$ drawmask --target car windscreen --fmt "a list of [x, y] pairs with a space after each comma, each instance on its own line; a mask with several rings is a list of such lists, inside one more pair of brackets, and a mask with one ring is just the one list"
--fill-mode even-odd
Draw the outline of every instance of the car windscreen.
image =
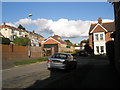
[[68, 56], [65, 54], [55, 54], [50, 58], [58, 58], [63, 59], [67, 59]]

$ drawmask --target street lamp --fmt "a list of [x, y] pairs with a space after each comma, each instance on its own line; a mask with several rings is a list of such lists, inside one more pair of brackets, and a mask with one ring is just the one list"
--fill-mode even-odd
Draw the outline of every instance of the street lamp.
[[[28, 55], [30, 59], [31, 56], [31, 48], [29, 44], [28, 49]], [[32, 15], [32, 14], [28, 14], [28, 18], [34, 15]], [[30, 41], [31, 43], [31, 40]]]
[[32, 14], [28, 14], [29, 17], [34, 16]]

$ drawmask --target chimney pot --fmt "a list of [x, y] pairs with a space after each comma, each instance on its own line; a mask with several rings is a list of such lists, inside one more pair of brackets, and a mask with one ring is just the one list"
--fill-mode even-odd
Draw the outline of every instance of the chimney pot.
[[102, 24], [102, 19], [100, 18], [98, 18], [98, 23], [101, 24]]
[[3, 24], [4, 25], [6, 25], [5, 21]]

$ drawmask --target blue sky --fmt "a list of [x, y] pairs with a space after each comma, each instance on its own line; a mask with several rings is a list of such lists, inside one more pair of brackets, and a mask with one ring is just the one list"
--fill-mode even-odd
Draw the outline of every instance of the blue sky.
[[[57, 30], [62, 32], [63, 28], [61, 27], [65, 26], [63, 25], [62, 24], [60, 29], [57, 29], [57, 27], [50, 26], [48, 24], [56, 25], [57, 26], [59, 22], [60, 23], [60, 25], [62, 21], [63, 22], [66, 24], [65, 22], [71, 23], [67, 25], [69, 27], [69, 25], [73, 25], [73, 28], [75, 28], [76, 32], [77, 33], [78, 28], [80, 28], [76, 25], [79, 25], [82, 23], [82, 27], [83, 25], [82, 21], [97, 21], [98, 17], [100, 17], [103, 19], [108, 19], [112, 20], [114, 19], [113, 6], [111, 3], [105, 2], [3, 2], [2, 5], [2, 22], [5, 22], [17, 25], [16, 22], [19, 23], [21, 22], [22, 24], [27, 30], [32, 31], [33, 29], [38, 32], [38, 29], [38, 28], [42, 30], [39, 31], [39, 33], [45, 37], [46, 38], [53, 34], [53, 33], [61, 35], [61, 34], [54, 30]], [[67, 34], [62, 36], [65, 37], [68, 35], [67, 39], [70, 39], [73, 43], [77, 43], [84, 39], [86, 39], [89, 37], [82, 37], [78, 35], [78, 34], [74, 34], [73, 37], [72, 36], [71, 34]], [[23, 22], [25, 18], [27, 18], [31, 20], [32, 22], [29, 24]], [[28, 15], [29, 13], [33, 14], [33, 16], [29, 18]], [[46, 25], [50, 27], [51, 28], [46, 28], [45, 26]], [[40, 27], [40, 25], [42, 25], [41, 27], [44, 27], [41, 29]], [[23, 19], [23, 21], [22, 22], [19, 20]], [[44, 26], [43, 21], [46, 23]], [[39, 19], [43, 19], [45, 20], [37, 20]], [[39, 22], [38, 23], [33, 23], [33, 22]], [[68, 28], [68, 33], [69, 31], [70, 28]], [[74, 27], [75, 24], [76, 26]], [[65, 28], [67, 29], [66, 26]], [[48, 29], [50, 30], [45, 30]], [[65, 39], [67, 38], [62, 38]], [[39, 26], [38, 25], [38, 24], [39, 23]], [[71, 37], [73, 38], [69, 38]], [[81, 21], [78, 21], [79, 20]], [[49, 23], [50, 22], [52, 23]]]

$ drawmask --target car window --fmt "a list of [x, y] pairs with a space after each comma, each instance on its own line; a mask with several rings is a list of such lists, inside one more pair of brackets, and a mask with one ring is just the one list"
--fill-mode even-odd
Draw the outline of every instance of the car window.
[[58, 58], [63, 59], [67, 59], [67, 55], [65, 54], [56, 54], [51, 57], [52, 58]]

